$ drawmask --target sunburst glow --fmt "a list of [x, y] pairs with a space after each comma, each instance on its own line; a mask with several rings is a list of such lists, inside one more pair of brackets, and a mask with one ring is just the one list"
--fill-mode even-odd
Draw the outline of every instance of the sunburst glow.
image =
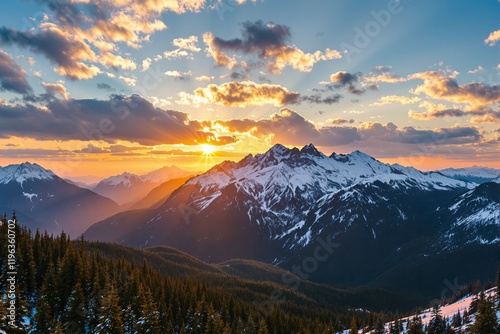
[[212, 155], [215, 151], [215, 147], [211, 145], [207, 144], [202, 144], [201, 147], [201, 149], [204, 155]]

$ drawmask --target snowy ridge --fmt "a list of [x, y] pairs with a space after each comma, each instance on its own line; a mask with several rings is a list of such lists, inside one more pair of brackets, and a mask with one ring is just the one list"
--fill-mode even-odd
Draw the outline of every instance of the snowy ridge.
[[115, 186], [123, 186], [129, 188], [135, 183], [162, 183], [170, 179], [184, 177], [192, 174], [174, 166], [168, 167], [166, 166], [162, 168], [143, 175], [138, 175], [126, 172], [105, 179], [99, 182], [101, 186], [105, 185], [114, 187]]
[[[479, 294], [475, 295], [469, 295], [462, 298], [453, 303], [440, 306], [440, 315], [446, 320], [447, 324], [451, 325], [453, 316], [459, 313], [463, 317], [465, 311], [468, 311], [473, 300], [479, 298]], [[416, 316], [417, 316], [421, 319], [424, 326], [427, 326], [432, 318], [432, 308], [428, 308], [415, 315], [399, 319], [402, 324], [404, 329], [401, 333], [404, 334], [408, 333], [407, 326], [409, 321]], [[468, 327], [475, 323], [476, 317], [476, 313], [469, 315], [469, 322], [455, 329], [455, 331], [460, 330], [465, 331]], [[485, 291], [485, 298], [494, 297], [496, 288], [493, 288]], [[393, 322], [389, 322], [385, 324], [385, 331], [389, 334], [389, 330]], [[367, 331], [359, 330], [359, 333], [373, 334], [375, 331]], [[344, 330], [336, 334], [349, 334], [350, 330]], [[496, 311], [497, 319], [500, 319], [500, 311]]]
[[455, 179], [466, 180], [477, 183], [482, 183], [491, 181], [498, 182], [500, 181], [500, 169], [486, 168], [488, 167], [471, 166], [473, 167], [454, 169], [456, 168], [449, 168], [437, 171], [438, 172], [444, 175]]
[[472, 190], [465, 193], [460, 196], [445, 209], [450, 213], [452, 223], [448, 230], [443, 232], [443, 236], [442, 241], [446, 247], [456, 247], [457, 243], [466, 244], [470, 243], [489, 244], [495, 244], [500, 242], [500, 230], [498, 227], [500, 223], [500, 185], [493, 183], [485, 183]]
[[45, 169], [37, 164], [33, 164], [26, 162], [18, 165], [11, 165], [4, 167], [0, 167], [0, 184], [7, 184], [14, 181], [18, 183], [22, 186], [24, 182], [32, 180], [37, 180], [50, 181], [54, 180], [58, 178], [52, 171]]
[[312, 144], [306, 146], [300, 151], [296, 148], [290, 149], [278, 144], [264, 154], [259, 154], [254, 157], [250, 155], [238, 163], [230, 162], [225, 162], [206, 173], [190, 180], [188, 184], [201, 186], [203, 190], [210, 190], [214, 188], [222, 188], [233, 182], [241, 188], [243, 183], [249, 183], [266, 190], [271, 189], [273, 185], [285, 186], [294, 191], [303, 190], [314, 187], [324, 194], [345, 188], [360, 182], [372, 182], [376, 180], [389, 183], [397, 183], [401, 180], [412, 180], [427, 189], [473, 188], [473, 184], [447, 177], [437, 172], [423, 173], [412, 167], [405, 167], [396, 164], [392, 165], [383, 163], [359, 151], [344, 155], [331, 154], [330, 158], [317, 151]]
[[136, 175], [126, 172], [123, 173], [106, 179], [99, 183], [106, 184], [109, 186], [113, 186], [122, 185], [128, 188], [132, 185], [134, 179], [140, 180], [140, 178]]
[[[201, 210], [200, 202], [208, 203], [225, 188], [232, 185], [247, 198], [246, 205], [249, 219], [259, 225], [268, 227], [271, 233], [270, 238], [274, 240], [288, 236], [293, 232], [297, 232], [297, 224], [304, 221], [311, 207], [320, 208], [323, 204], [327, 207], [330, 200], [340, 191], [345, 191], [344, 195], [345, 199], [351, 196], [362, 197], [354, 187], [358, 185], [373, 185], [377, 182], [382, 182], [397, 190], [414, 189], [425, 191], [438, 190], [471, 189], [475, 184], [450, 178], [438, 172], [422, 172], [412, 167], [405, 167], [396, 164], [392, 165], [383, 163], [360, 151], [355, 151], [350, 154], [334, 154], [327, 156], [317, 150], [312, 144], [305, 146], [300, 150], [296, 148], [289, 149], [281, 145], [277, 144], [264, 154], [249, 155], [238, 163], [226, 161], [214, 167], [206, 173], [189, 180], [185, 186], [194, 186], [196, 199], [189, 205]], [[303, 230], [297, 243], [301, 245], [307, 244], [312, 238], [312, 230]], [[345, 221], [347, 227], [357, 216], [353, 215], [349, 217], [342, 215], [333, 219]], [[377, 201], [366, 198], [369, 203], [377, 206]], [[326, 212], [317, 211], [317, 218]], [[403, 212], [399, 211], [401, 218], [405, 219]]]

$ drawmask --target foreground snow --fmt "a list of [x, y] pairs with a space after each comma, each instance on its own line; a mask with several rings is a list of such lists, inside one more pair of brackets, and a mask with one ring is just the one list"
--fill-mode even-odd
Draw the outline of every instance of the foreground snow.
[[[470, 305], [475, 298], [479, 298], [479, 294], [477, 295], [469, 295], [462, 298], [453, 303], [442, 306], [440, 306], [440, 312], [444, 319], [446, 319], [448, 323], [451, 323], [453, 316], [459, 312], [463, 317], [464, 311], [469, 310]], [[432, 307], [424, 310], [417, 314], [420, 318], [425, 326], [427, 326], [432, 318]], [[469, 315], [469, 323], [465, 324], [461, 327], [459, 329], [465, 330], [469, 326], [475, 322], [475, 313]], [[403, 324], [404, 330], [402, 333], [407, 333], [407, 329], [406, 331], [408, 321], [416, 315], [411, 315], [411, 316], [399, 319]], [[494, 296], [496, 288], [492, 288], [484, 292], [486, 297]], [[389, 332], [389, 329], [392, 322], [387, 322], [385, 326], [387, 333]], [[344, 330], [336, 334], [349, 334], [351, 330]], [[363, 330], [359, 330], [358, 333], [365, 333], [372, 334], [374, 331], [363, 332]], [[500, 311], [497, 311], [497, 318], [500, 319]]]

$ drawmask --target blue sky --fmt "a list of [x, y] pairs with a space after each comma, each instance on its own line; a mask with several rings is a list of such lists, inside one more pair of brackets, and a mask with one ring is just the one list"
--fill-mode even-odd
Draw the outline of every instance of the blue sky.
[[131, 1], [40, 0], [24, 1], [5, 0], [0, 15], [0, 164], [30, 160], [43, 162], [68, 175], [82, 175], [88, 171], [112, 173], [122, 168], [140, 170], [170, 164], [198, 170], [225, 159], [236, 160], [248, 153], [260, 153], [277, 142], [291, 146], [302, 146], [312, 142], [327, 154], [358, 149], [384, 161], [400, 163], [426, 169], [476, 164], [497, 167], [500, 141], [500, 1], [469, 1], [392, 0], [380, 1], [189, 0]]

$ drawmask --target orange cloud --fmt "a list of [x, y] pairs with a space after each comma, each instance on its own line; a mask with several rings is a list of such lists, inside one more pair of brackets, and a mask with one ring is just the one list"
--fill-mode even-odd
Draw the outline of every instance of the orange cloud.
[[89, 65], [84, 62], [93, 62], [97, 61], [97, 57], [93, 51], [79, 35], [74, 35], [70, 31], [64, 30], [52, 23], [45, 22], [40, 25], [40, 32], [35, 32], [31, 31], [27, 32], [22, 32], [10, 29], [4, 27], [0, 28], [0, 43], [5, 44], [15, 44], [21, 47], [29, 49], [35, 52], [44, 54], [47, 58], [58, 66], [55, 71], [74, 80], [79, 79], [88, 79], [93, 77], [100, 73], [100, 69], [93, 65]]
[[499, 124], [500, 122], [500, 112], [492, 112], [488, 114], [481, 117], [474, 117], [469, 120], [473, 123], [486, 123]]
[[[408, 112], [408, 116], [415, 119], [422, 120], [427, 120], [439, 118], [452, 117], [479, 116], [485, 116], [480, 119], [487, 119], [491, 120], [492, 118], [487, 116], [494, 114], [499, 114], [494, 112], [489, 108], [484, 107], [482, 108], [468, 108], [462, 109], [454, 107], [448, 107], [443, 104], [435, 104], [428, 101], [423, 101], [419, 106], [419, 107], [427, 109], [427, 112], [422, 113], [411, 110]], [[477, 123], [480, 118], [474, 118], [470, 121]]]
[[271, 84], [260, 84], [250, 81], [244, 81], [242, 82], [229, 82], [221, 85], [211, 84], [204, 88], [199, 88], [194, 91], [194, 94], [181, 94], [181, 101], [178, 103], [187, 104], [205, 104], [210, 103], [233, 107], [237, 107], [258, 106], [270, 104], [276, 106], [282, 106], [288, 104], [294, 104], [298, 103], [300, 94], [295, 92], [291, 92], [287, 89], [279, 85]]
[[228, 67], [230, 69], [234, 68], [238, 63], [234, 57], [230, 57], [223, 52], [216, 46], [214, 42], [216, 37], [211, 33], [204, 33], [203, 36], [203, 40], [207, 47], [207, 55], [211, 56], [215, 61], [217, 65], [222, 66]]
[[173, 40], [172, 44], [180, 49], [188, 50], [194, 52], [198, 52], [202, 50], [197, 45], [198, 41], [198, 37], [193, 35], [194, 36], [190, 36], [187, 38], [177, 38]]
[[109, 52], [106, 52], [102, 54], [99, 58], [102, 64], [107, 67], [117, 68], [119, 67], [126, 70], [134, 70], [138, 67], [137, 66], [132, 60], [128, 59], [126, 59], [118, 55], [115, 55]]
[[46, 83], [42, 82], [42, 86], [45, 88], [46, 92], [52, 96], [56, 94], [60, 95], [62, 97], [66, 100], [68, 99], [68, 94], [66, 89], [65, 86], [59, 83], [55, 84]]
[[496, 42], [500, 41], [500, 30], [498, 30], [491, 33], [490, 34], [486, 40], [485, 38], [485, 43], [490, 45], [491, 46], [495, 45], [496, 43]]
[[434, 99], [439, 99], [455, 103], [466, 104], [474, 108], [483, 107], [493, 104], [500, 103], [500, 85], [496, 85], [492, 86], [481, 83], [472, 83], [461, 85], [452, 77], [448, 77], [439, 72], [433, 71], [412, 74], [409, 79], [419, 79], [425, 82], [414, 90], [414, 94], [423, 94]]

